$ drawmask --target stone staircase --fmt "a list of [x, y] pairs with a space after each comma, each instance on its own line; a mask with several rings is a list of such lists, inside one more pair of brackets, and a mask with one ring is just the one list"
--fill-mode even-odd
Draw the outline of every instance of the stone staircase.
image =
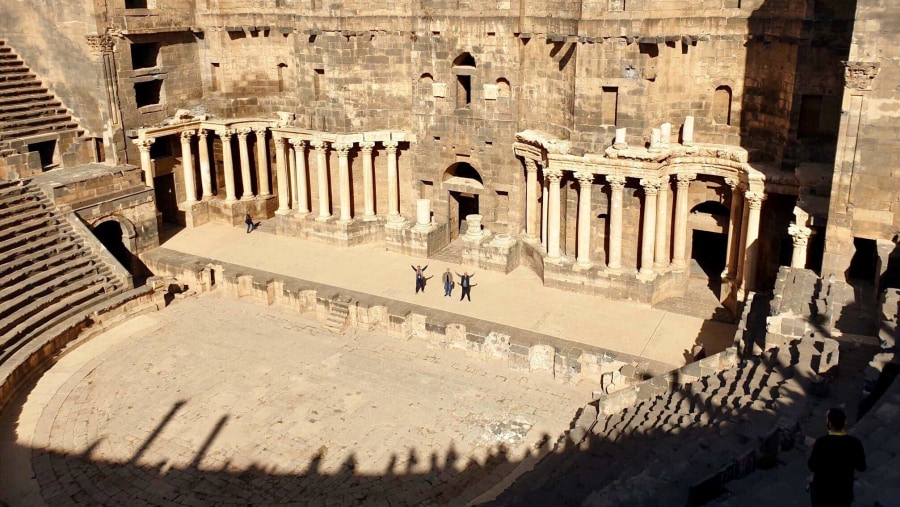
[[111, 267], [89, 249], [76, 232], [36, 187], [15, 182], [0, 182], [0, 366], [37, 336], [66, 319], [126, 290], [126, 282], [117, 276]]
[[725, 483], [773, 461], [779, 452], [793, 445], [797, 423], [803, 412], [815, 348], [795, 345], [752, 358], [739, 366], [676, 388], [664, 395], [650, 397], [618, 413], [600, 417], [582, 442], [573, 442], [544, 459], [497, 498], [491, 505], [559, 505], [612, 506], [700, 505], [719, 496]]
[[342, 333], [345, 327], [346, 327], [349, 315], [349, 308], [348, 306], [349, 300], [343, 300], [339, 297], [332, 301], [330, 305], [329, 315], [325, 323], [325, 328], [329, 331], [336, 334]]

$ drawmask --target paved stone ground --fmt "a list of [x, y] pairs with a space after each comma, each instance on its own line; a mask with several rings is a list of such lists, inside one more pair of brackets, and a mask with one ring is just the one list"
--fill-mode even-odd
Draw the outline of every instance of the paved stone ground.
[[[569, 292], [543, 286], [535, 273], [522, 266], [509, 274], [477, 270], [472, 291], [472, 302], [458, 302], [458, 289], [455, 298], [444, 297], [439, 277], [446, 267], [459, 272], [473, 268], [432, 259], [421, 259], [385, 251], [381, 245], [363, 245], [351, 248], [341, 248], [301, 239], [257, 232], [246, 234], [244, 228], [207, 224], [201, 227], [179, 231], [163, 241], [166, 248], [236, 264], [417, 304], [639, 356], [678, 366], [685, 363], [684, 353], [699, 341], [711, 355], [731, 345], [736, 326], [654, 308], [646, 305]], [[428, 283], [425, 293], [414, 293], [414, 274], [410, 264], [429, 265], [426, 275], [435, 277]]]
[[334, 505], [424, 505], [470, 498], [494, 483], [549, 434], [554, 438], [568, 426], [577, 408], [588, 399], [591, 386], [560, 384], [548, 377], [507, 370], [505, 363], [468, 359], [462, 351], [429, 350], [420, 342], [408, 342], [375, 332], [333, 336], [312, 319], [274, 307], [262, 307], [213, 292], [179, 301], [160, 313], [138, 317], [67, 353], [18, 404], [12, 403], [0, 417], [0, 499], [12, 505], [203, 505], [212, 503]]

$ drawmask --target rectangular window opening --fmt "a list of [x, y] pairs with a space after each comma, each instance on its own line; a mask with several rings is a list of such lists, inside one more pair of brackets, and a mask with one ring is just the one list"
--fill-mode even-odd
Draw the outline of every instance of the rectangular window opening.
[[211, 65], [211, 91], [216, 92], [220, 90], [221, 82], [221, 71], [220, 64], [213, 62]]
[[52, 140], [28, 144], [28, 152], [36, 152], [39, 154], [41, 166], [44, 171], [52, 169], [57, 165], [57, 140]]
[[605, 125], [616, 125], [617, 121], [617, 113], [618, 87], [602, 87], [601, 104], [601, 123]]
[[465, 75], [457, 75], [457, 108], [460, 109], [469, 107], [471, 103], [471, 76]]
[[148, 42], [144, 43], [131, 43], [130, 47], [132, 62], [132, 68], [136, 70], [141, 69], [157, 67], [159, 64], [159, 57], [161, 44], [158, 42]]
[[158, 79], [147, 81], [134, 83], [135, 97], [138, 108], [142, 107], [160, 104], [162, 99], [162, 87], [163, 81]]
[[324, 76], [325, 72], [323, 68], [315, 69], [314, 78], [314, 88], [315, 100], [323, 100], [324, 96], [323, 83], [324, 85]]
[[148, 9], [148, 0], [125, 0], [125, 9]]

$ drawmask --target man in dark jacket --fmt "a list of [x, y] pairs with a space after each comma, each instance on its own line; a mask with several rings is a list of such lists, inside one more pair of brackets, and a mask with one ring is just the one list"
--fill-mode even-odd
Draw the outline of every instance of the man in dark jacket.
[[429, 266], [422, 267], [420, 265], [416, 266], [411, 266], [416, 274], [416, 295], [420, 290], [424, 292], [425, 286], [425, 282], [424, 271]]
[[461, 275], [456, 273], [460, 278], [460, 284], [462, 292], [460, 300], [461, 302], [465, 297], [471, 302], [471, 298], [470, 291], [472, 286], [470, 279], [474, 277], [474, 273], [469, 275], [466, 271]]
[[253, 230], [253, 226], [254, 224], [251, 216], [248, 212], [245, 215], [245, 223], [247, 226], [247, 233], [249, 233]]
[[846, 434], [846, 414], [840, 408], [831, 408], [826, 415], [827, 435], [815, 441], [808, 463], [808, 469], [814, 473], [810, 488], [812, 507], [849, 507], [853, 500], [854, 471], [866, 471], [865, 453], [861, 442], [856, 438]]

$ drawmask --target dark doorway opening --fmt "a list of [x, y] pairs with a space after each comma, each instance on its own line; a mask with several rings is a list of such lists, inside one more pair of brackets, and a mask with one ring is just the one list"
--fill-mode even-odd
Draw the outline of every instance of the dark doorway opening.
[[162, 215], [163, 222], [179, 225], [178, 216], [177, 198], [175, 190], [174, 173], [168, 173], [154, 178], [155, 195], [158, 210]]
[[56, 161], [57, 141], [55, 140], [50, 140], [41, 142], [29, 144], [27, 149], [31, 152], [36, 152], [39, 154], [42, 170], [46, 171], [54, 168], [58, 165]]
[[479, 213], [479, 196], [475, 194], [451, 191], [449, 202], [449, 218], [450, 240], [452, 241], [460, 235], [466, 233], [465, 217], [469, 215]]
[[150, 275], [149, 271], [139, 258], [131, 252], [125, 244], [125, 238], [121, 224], [113, 219], [100, 224], [93, 229], [94, 235], [125, 269], [132, 274], [133, 282], [135, 286], [143, 285], [146, 278]]
[[[725, 267], [725, 260], [727, 248], [727, 234], [697, 230], [693, 230], [691, 255], [692, 259], [692, 275], [702, 275], [708, 279], [710, 288], [718, 297], [721, 287], [721, 274]], [[699, 267], [699, 272], [695, 269]]]
[[855, 253], [851, 260], [847, 275], [848, 279], [860, 281], [871, 284], [875, 282], [878, 257], [875, 240], [860, 238], [854, 238]]

